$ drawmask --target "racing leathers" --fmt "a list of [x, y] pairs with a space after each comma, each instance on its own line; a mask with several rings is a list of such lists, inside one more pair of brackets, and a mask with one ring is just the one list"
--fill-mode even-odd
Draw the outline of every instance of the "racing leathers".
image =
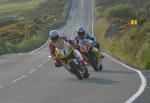
[[73, 40], [69, 40], [65, 37], [63, 36], [61, 37], [60, 37], [58, 42], [56, 42], [50, 41], [49, 46], [49, 48], [50, 54], [53, 60], [56, 67], [64, 66], [63, 65], [63, 64], [60, 59], [56, 57], [55, 50], [55, 48], [59, 46], [59, 45], [63, 45], [62, 42], [67, 42], [73, 46], [73, 48], [75, 48], [73, 52], [73, 53], [77, 58], [80, 62], [80, 63], [84, 63], [84, 60], [82, 56], [78, 50], [76, 50], [80, 47], [79, 46], [75, 44]]
[[95, 43], [94, 47], [95, 47], [100, 51], [98, 52], [102, 52], [100, 50], [100, 46], [98, 42], [97, 42], [95, 37], [92, 37], [89, 33], [85, 32], [84, 36], [82, 38], [76, 34], [73, 38], [73, 40], [76, 44], [80, 43], [78, 42], [84, 39], [88, 39], [94, 42]]

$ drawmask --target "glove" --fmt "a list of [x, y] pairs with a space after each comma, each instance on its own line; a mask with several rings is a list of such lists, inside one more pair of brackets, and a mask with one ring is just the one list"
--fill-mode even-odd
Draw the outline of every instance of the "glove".
[[54, 62], [55, 67], [59, 67], [63, 66], [63, 65], [59, 59], [55, 59]]

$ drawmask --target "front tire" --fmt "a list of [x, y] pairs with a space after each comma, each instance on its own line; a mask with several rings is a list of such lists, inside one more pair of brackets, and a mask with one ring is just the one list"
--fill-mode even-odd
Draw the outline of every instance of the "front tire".
[[85, 71], [83, 77], [86, 78], [87, 78], [91, 75], [88, 73], [88, 70], [86, 66], [84, 67]]
[[83, 78], [83, 76], [80, 70], [78, 69], [80, 68], [78, 64], [77, 66], [73, 61], [69, 63], [69, 64], [71, 68], [71, 70], [79, 80], [82, 80]]

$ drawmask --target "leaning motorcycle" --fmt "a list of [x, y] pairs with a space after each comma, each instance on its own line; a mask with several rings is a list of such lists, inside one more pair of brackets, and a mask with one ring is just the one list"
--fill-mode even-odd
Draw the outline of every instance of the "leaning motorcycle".
[[73, 74], [80, 80], [84, 78], [88, 78], [89, 76], [88, 70], [86, 66], [86, 65], [80, 63], [76, 56], [73, 54], [74, 49], [75, 50], [72, 46], [73, 45], [71, 45], [67, 42], [65, 42], [63, 46], [60, 48], [56, 48], [56, 57], [59, 58], [64, 65], [67, 70], [71, 73]]
[[88, 63], [89, 64], [92, 66], [95, 71], [101, 71], [103, 67], [102, 66], [102, 59], [100, 58], [100, 54], [98, 49], [92, 45], [93, 43], [93, 41], [86, 39], [82, 39], [84, 40], [79, 41], [80, 50], [81, 54], [85, 57], [83, 58], [86, 58], [86, 60]]

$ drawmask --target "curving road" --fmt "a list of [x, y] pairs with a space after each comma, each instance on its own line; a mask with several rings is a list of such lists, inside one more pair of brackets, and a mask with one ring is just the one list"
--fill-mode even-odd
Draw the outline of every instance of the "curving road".
[[[94, 72], [92, 68], [88, 67], [91, 75], [89, 79], [79, 81], [62, 67], [60, 68], [55, 68], [51, 60], [48, 59], [49, 52], [48, 51], [48, 47], [46, 43], [42, 48], [29, 53], [19, 54], [12, 54], [0, 56], [0, 103], [125, 103], [123, 102], [129, 103], [135, 99], [140, 93], [136, 94], [141, 87], [141, 93], [143, 88], [141, 84], [141, 78], [139, 78], [139, 74], [133, 70], [129, 69], [128, 67], [121, 64], [110, 57], [106, 55], [103, 62], [104, 70], [101, 72]], [[72, 8], [70, 14], [70, 16], [67, 23], [61, 31], [63, 35], [70, 37], [72, 36], [72, 32], [74, 32], [78, 25], [82, 25], [86, 27], [89, 32], [92, 32], [93, 17], [92, 10], [92, 0], [73, 0]]]

